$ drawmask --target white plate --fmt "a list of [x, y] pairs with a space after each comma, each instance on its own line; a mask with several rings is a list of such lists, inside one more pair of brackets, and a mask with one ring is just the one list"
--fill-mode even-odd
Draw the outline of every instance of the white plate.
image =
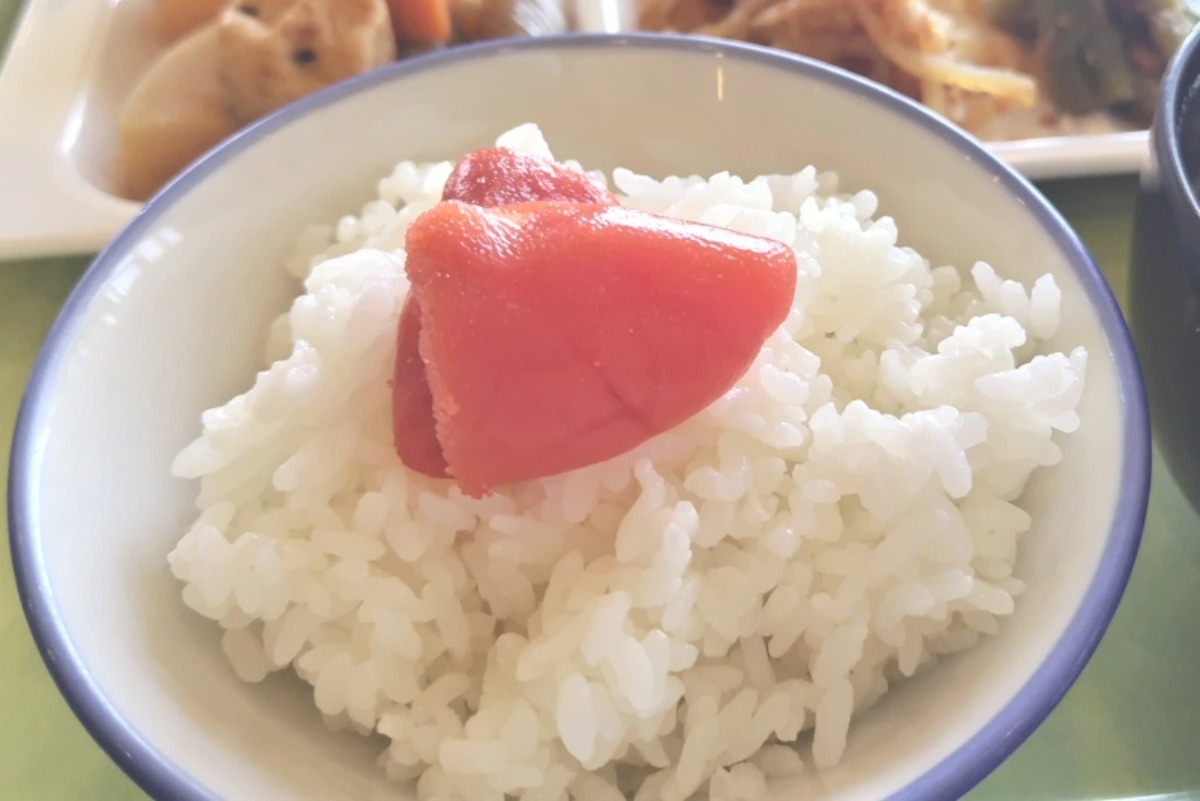
[[[160, 48], [146, 24], [152, 0], [29, 0], [13, 34], [7, 58], [0, 72], [0, 218], [0, 259], [97, 251], [138, 212], [140, 205], [116, 194], [114, 118], [120, 102]], [[993, 149], [1006, 161], [1033, 179], [1131, 172], [1139, 168], [1147, 148], [1147, 134], [1143, 132], [1062, 136], [994, 144]], [[576, 0], [579, 30], [613, 32], [630, 28], [627, 0]]]
[[1148, 131], [1138, 131], [1049, 137], [1005, 142], [992, 143], [988, 147], [1005, 161], [1030, 178], [1043, 179], [1126, 173], [1139, 170], [1148, 153]]

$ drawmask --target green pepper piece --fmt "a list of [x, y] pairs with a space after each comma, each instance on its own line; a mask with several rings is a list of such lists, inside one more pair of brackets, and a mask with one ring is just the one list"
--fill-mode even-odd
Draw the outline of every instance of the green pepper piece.
[[1037, 32], [1033, 14], [1034, 0], [984, 0], [983, 10], [988, 20], [1008, 33], [1021, 39], [1031, 41], [1035, 38]]
[[1183, 40], [1200, 21], [1200, 0], [1144, 0], [1141, 4], [1151, 38], [1156, 48], [1165, 61], [1170, 59]]
[[1040, 45], [1043, 49], [1045, 78], [1050, 95], [1059, 109], [1069, 114], [1083, 114], [1132, 100], [1135, 95], [1132, 73], [1125, 58], [1121, 37], [1110, 21], [1103, 0], [1039, 0], [1033, 5]]

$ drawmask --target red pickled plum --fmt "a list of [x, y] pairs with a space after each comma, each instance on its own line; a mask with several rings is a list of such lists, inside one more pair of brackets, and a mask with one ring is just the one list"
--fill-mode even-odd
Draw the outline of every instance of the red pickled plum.
[[491, 147], [473, 151], [460, 161], [446, 180], [442, 200], [456, 200], [475, 205], [491, 207], [536, 200], [558, 200], [617, 205], [617, 200], [603, 185], [590, 175], [535, 154], [501, 147]]
[[464, 492], [478, 496], [497, 486], [555, 474], [616, 456], [687, 419], [723, 394], [741, 377], [791, 308], [796, 278], [795, 256], [790, 247], [767, 239], [608, 205], [536, 201], [492, 210], [447, 200], [419, 217], [409, 229], [406, 241], [412, 300], [420, 306], [419, 353], [426, 369], [437, 433], [449, 471]]

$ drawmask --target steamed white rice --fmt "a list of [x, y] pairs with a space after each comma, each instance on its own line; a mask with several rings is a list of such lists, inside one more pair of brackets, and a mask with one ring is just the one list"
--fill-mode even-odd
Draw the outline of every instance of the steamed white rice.
[[[611, 181], [625, 205], [775, 238], [795, 248], [800, 274], [793, 311], [737, 385], [695, 418], [611, 461], [471, 499], [451, 485], [406, 470], [392, 450], [390, 382], [398, 314], [406, 295], [404, 232], [413, 219], [436, 202], [452, 165], [403, 162], [358, 215], [305, 234], [289, 267], [304, 279], [304, 292], [274, 328], [266, 367], [245, 393], [203, 415], [203, 434], [176, 458], [175, 474], [199, 481], [198, 517], [168, 558], [188, 606], [224, 627], [223, 647], [239, 677], [253, 683], [290, 666], [313, 687], [314, 702], [330, 723], [390, 738], [381, 764], [397, 780], [413, 780], [419, 798], [673, 801], [705, 792], [713, 801], [760, 798], [764, 787], [839, 762], [854, 714], [875, 702], [893, 684], [996, 631], [1023, 590], [1014, 570], [1020, 539], [1031, 523], [1019, 500], [1030, 473], [1061, 458], [1053, 434], [1075, 430], [1087, 354], [1041, 352], [1059, 324], [1060, 291], [1049, 274], [1028, 287], [1001, 278], [987, 265], [935, 266], [905, 246], [870, 192], [839, 195], [836, 176], [809, 167], [792, 176], [654, 179], [617, 169]], [[536, 127], [524, 126], [501, 137], [501, 144], [549, 153]]]

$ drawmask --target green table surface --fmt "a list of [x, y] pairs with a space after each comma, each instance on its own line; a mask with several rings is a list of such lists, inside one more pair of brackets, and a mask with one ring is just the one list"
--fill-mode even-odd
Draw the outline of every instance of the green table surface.
[[[968, 797], [974, 801], [1002, 799], [1200, 799], [1200, 638], [1200, 517], [1193, 513], [1157, 456], [1149, 512], [1140, 554], [1124, 599], [1099, 649], [1062, 703], [1027, 741]], [[144, 794], [114, 766], [75, 719], [49, 677], [34, 646], [18, 602], [7, 547], [0, 550], [0, 800], [144, 799]], [[7, 454], [22, 392], [48, 328], [90, 260], [86, 256], [0, 262], [0, 454]], [[1125, 294], [1130, 228], [1137, 183], [1132, 175], [1046, 182], [1039, 187], [1079, 232], [1123, 303]], [[0, 42], [7, 41], [20, 0], [0, 0]], [[0, 484], [7, 481], [7, 461], [0, 462]]]

